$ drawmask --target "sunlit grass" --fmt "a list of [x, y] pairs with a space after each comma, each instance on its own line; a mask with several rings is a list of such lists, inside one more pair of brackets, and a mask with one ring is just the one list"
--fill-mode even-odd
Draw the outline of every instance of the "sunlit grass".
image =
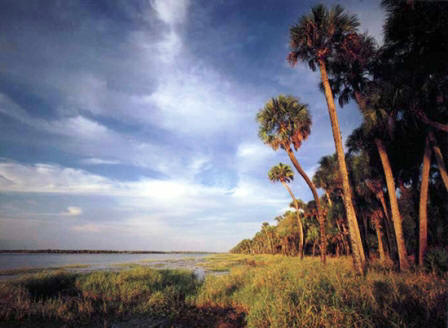
[[244, 318], [238, 313], [244, 313], [247, 327], [445, 327], [448, 287], [446, 278], [417, 272], [399, 273], [379, 264], [372, 266], [366, 276], [354, 275], [350, 258], [328, 259], [328, 265], [323, 267], [318, 258], [307, 257], [302, 261], [295, 257], [264, 255], [251, 256], [243, 255], [220, 254], [206, 258], [204, 267], [208, 270], [229, 270], [228, 274], [217, 276], [210, 273], [203, 282], [196, 279], [190, 270], [158, 270], [136, 264], [132, 269], [118, 272], [99, 271], [85, 274], [65, 272], [46, 272], [24, 276], [18, 279], [0, 283], [0, 318], [3, 322], [28, 324], [58, 322], [75, 326], [101, 323], [106, 317], [108, 321], [137, 317], [164, 318], [164, 323], [187, 322], [184, 327], [213, 327], [232, 319], [235, 327], [244, 326]]
[[203, 262], [198, 265], [209, 271], [222, 272], [227, 272], [232, 268], [236, 266], [245, 265], [253, 265], [256, 260], [259, 266], [266, 260], [271, 260], [273, 256], [267, 257], [264, 255], [258, 255], [250, 256], [239, 254], [219, 254], [217, 255], [212, 255], [207, 257], [204, 262]]
[[[220, 259], [222, 263], [229, 263], [233, 260], [240, 263], [231, 267], [228, 275], [207, 277], [196, 299], [198, 305], [230, 306], [244, 309], [247, 314], [248, 327], [444, 327], [448, 286], [446, 279], [420, 273], [397, 273], [390, 270], [371, 271], [365, 276], [358, 276], [353, 273], [351, 259], [329, 259], [327, 266], [323, 266], [317, 258], [306, 258], [302, 261], [295, 258], [268, 255], [260, 256], [229, 255]], [[246, 265], [243, 261], [252, 261]]]
[[7, 321], [31, 320], [87, 323], [107, 316], [119, 318], [128, 315], [146, 314], [160, 317], [175, 317], [187, 304], [186, 300], [191, 298], [196, 294], [199, 283], [190, 271], [170, 270], [158, 270], [142, 267], [137, 267], [131, 270], [118, 272], [110, 272], [100, 271], [87, 274], [80, 274], [64, 272], [42, 273], [25, 276], [16, 280], [0, 283], [0, 320]]

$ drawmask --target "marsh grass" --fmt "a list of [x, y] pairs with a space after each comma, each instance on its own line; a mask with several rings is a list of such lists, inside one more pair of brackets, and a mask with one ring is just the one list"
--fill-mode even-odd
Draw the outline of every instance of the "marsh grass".
[[[353, 273], [350, 259], [329, 259], [327, 267], [322, 266], [318, 258], [305, 258], [302, 262], [296, 258], [290, 258], [278, 256], [239, 256], [235, 259], [240, 263], [232, 266], [228, 275], [207, 277], [196, 299], [197, 305], [230, 306], [243, 309], [247, 314], [247, 325], [251, 327], [445, 327], [448, 295], [446, 278], [420, 273], [398, 273], [389, 268], [378, 264], [365, 276], [358, 276]], [[233, 256], [228, 260], [224, 257], [214, 259], [213, 263], [219, 267], [220, 263], [227, 265]]]
[[191, 271], [152, 269], [146, 266], [137, 266], [129, 270], [117, 272], [99, 271], [85, 274], [65, 272], [47, 272], [26, 275], [19, 279], [0, 283], [0, 326], [6, 323], [18, 326], [45, 326], [52, 321], [68, 327], [89, 326], [108, 326], [104, 323], [129, 318], [161, 318], [167, 326], [186, 327], [293, 327], [445, 327], [447, 296], [447, 277], [418, 272], [398, 273], [391, 268], [380, 264], [373, 265], [366, 276], [355, 276], [349, 259], [329, 259], [327, 267], [322, 266], [317, 258], [306, 258], [302, 261], [294, 257], [263, 255], [256, 256], [220, 254], [206, 259], [206, 268], [210, 270], [229, 270], [228, 274], [207, 276], [204, 282], [198, 281]]
[[232, 268], [236, 266], [246, 265], [250, 266], [255, 264], [256, 262], [259, 267], [265, 263], [266, 257], [265, 255], [256, 255], [250, 256], [239, 254], [219, 254], [217, 255], [212, 255], [207, 257], [204, 262], [197, 264], [201, 267], [208, 271], [221, 272], [228, 272]]
[[141, 314], [147, 314], [160, 317], [174, 318], [187, 304], [186, 300], [195, 295], [199, 285], [191, 272], [175, 270], [157, 270], [141, 267], [137, 267], [131, 270], [119, 272], [108, 272], [100, 271], [87, 274], [82, 274], [63, 272], [41, 273], [33, 275], [27, 275], [19, 279], [0, 284], [0, 318], [4, 321], [36, 320], [41, 321], [55, 321], [80, 325], [94, 321], [101, 320], [106, 316], [113, 318], [121, 318], [128, 315]]

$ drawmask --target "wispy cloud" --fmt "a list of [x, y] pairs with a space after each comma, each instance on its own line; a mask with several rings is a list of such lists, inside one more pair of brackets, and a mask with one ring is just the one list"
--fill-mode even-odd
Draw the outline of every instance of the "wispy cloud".
[[116, 165], [121, 163], [121, 162], [116, 160], [112, 160], [97, 158], [89, 158], [81, 160], [81, 163], [89, 165]]
[[[325, 100], [317, 88], [319, 77], [302, 65], [292, 70], [286, 63], [288, 24], [310, 8], [296, 1], [277, 8], [274, 16], [270, 3], [263, 6], [248, 2], [199, 2], [184, 0], [143, 0], [119, 2], [98, 0], [94, 2], [63, 2], [55, 6], [52, 1], [41, 1], [37, 7], [24, 5], [19, 2], [0, 2], [3, 46], [0, 56], [0, 136], [0, 247], [3, 239], [14, 245], [37, 247], [180, 249], [226, 250], [238, 241], [254, 233], [262, 221], [268, 221], [289, 203], [289, 197], [281, 185], [270, 183], [266, 175], [270, 167], [280, 161], [290, 163], [284, 151], [275, 152], [258, 140], [255, 115], [268, 99], [281, 93], [298, 95], [302, 101], [309, 104], [314, 122], [312, 134], [296, 154], [305, 170], [311, 174], [320, 156], [334, 151]], [[349, 0], [349, 4], [362, 16], [370, 30], [380, 31], [374, 20], [378, 6]], [[341, 127], [345, 137], [359, 121], [355, 108], [348, 107], [339, 112]], [[308, 200], [312, 197], [301, 179], [296, 179], [291, 186], [297, 196]]]

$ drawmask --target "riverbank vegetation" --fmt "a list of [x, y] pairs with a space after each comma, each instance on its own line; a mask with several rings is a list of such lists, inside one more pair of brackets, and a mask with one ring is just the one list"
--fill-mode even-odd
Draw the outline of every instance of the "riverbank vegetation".
[[447, 296], [447, 277], [419, 272], [397, 273], [387, 266], [376, 262], [365, 276], [356, 275], [351, 268], [351, 260], [347, 257], [327, 259], [327, 265], [322, 265], [317, 257], [300, 258], [275, 255], [243, 255], [227, 254], [208, 258], [204, 264], [210, 270], [229, 270], [228, 274], [208, 275], [204, 281], [198, 280], [191, 271], [167, 270], [157, 270], [142, 266], [120, 272], [96, 272], [84, 274], [57, 272], [28, 275], [16, 280], [0, 283], [0, 327], [58, 327], [62, 326], [69, 327], [129, 327], [135, 324], [150, 327], [363, 327], [444, 327]]
[[[306, 203], [295, 197], [294, 192], [288, 184], [294, 177], [292, 169], [283, 163], [273, 166], [268, 175], [271, 182], [279, 181], [286, 187], [292, 199], [291, 210], [275, 218], [276, 224], [263, 223], [260, 231], [251, 239], [245, 239], [232, 249], [233, 253], [252, 254], [319, 255], [324, 264], [327, 254], [335, 256], [350, 255], [353, 259], [354, 271], [362, 275], [376, 258], [385, 263], [394, 263], [397, 270], [407, 271], [414, 265], [434, 272], [448, 270], [448, 176], [447, 172], [448, 134], [448, 66], [445, 59], [448, 55], [448, 4], [440, 2], [383, 0], [382, 4], [386, 11], [384, 30], [384, 43], [380, 46], [369, 34], [360, 32], [358, 18], [339, 6], [329, 8], [319, 4], [290, 27], [290, 50], [288, 61], [292, 66], [305, 65], [320, 73], [320, 87], [328, 108], [336, 152], [323, 157], [311, 179], [301, 167], [299, 149], [311, 134], [313, 108], [301, 102], [300, 97], [280, 95], [269, 100], [257, 115], [260, 139], [269, 147], [286, 151], [291, 163], [313, 194], [313, 200]], [[352, 101], [363, 116], [363, 123], [347, 137], [344, 150], [335, 103], [336, 99], [341, 107]], [[317, 194], [316, 189], [321, 190], [321, 197]]]

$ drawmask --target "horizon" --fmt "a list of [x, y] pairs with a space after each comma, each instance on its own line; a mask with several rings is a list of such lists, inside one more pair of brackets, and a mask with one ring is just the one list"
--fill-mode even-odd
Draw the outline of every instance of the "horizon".
[[128, 250], [120, 249], [0, 249], [0, 253], [9, 253], [7, 252], [16, 253], [61, 253], [82, 252], [80, 253], [86, 252], [90, 252], [101, 253], [105, 252], [110, 253], [123, 253], [121, 252], [129, 253], [154, 253], [158, 254], [175, 253], [189, 253], [193, 254], [198, 253], [208, 253], [213, 254], [226, 253], [228, 252], [215, 252], [196, 250], [198, 251], [182, 250], [169, 250], [165, 251], [151, 250], [143, 250], [133, 249], [135, 250], [127, 249]]
[[[270, 98], [283, 94], [296, 96], [309, 107], [313, 122], [310, 136], [298, 151], [297, 156], [307, 173], [312, 177], [322, 156], [334, 154], [334, 146], [325, 99], [319, 90], [319, 74], [300, 64], [291, 69], [287, 63], [289, 27], [319, 1], [284, 1], [280, 7], [276, 1], [217, 2], [178, 0], [137, 1], [123, 3], [72, 1], [1, 2], [0, 77], [0, 249], [159, 249], [166, 252], [170, 249], [187, 249], [192, 252], [227, 252], [241, 240], [252, 237], [264, 221], [271, 223], [288, 208], [289, 196], [280, 185], [274, 185], [267, 178], [268, 169], [279, 162], [289, 163], [287, 155], [280, 151], [275, 152], [258, 139], [255, 115]], [[368, 31], [381, 44], [384, 13], [379, 1], [322, 1], [326, 5], [341, 4], [349, 12], [359, 16], [361, 32]], [[362, 122], [358, 109], [351, 103], [338, 111], [343, 140]], [[291, 185], [297, 196], [306, 201], [313, 199], [302, 179], [296, 179]]]

